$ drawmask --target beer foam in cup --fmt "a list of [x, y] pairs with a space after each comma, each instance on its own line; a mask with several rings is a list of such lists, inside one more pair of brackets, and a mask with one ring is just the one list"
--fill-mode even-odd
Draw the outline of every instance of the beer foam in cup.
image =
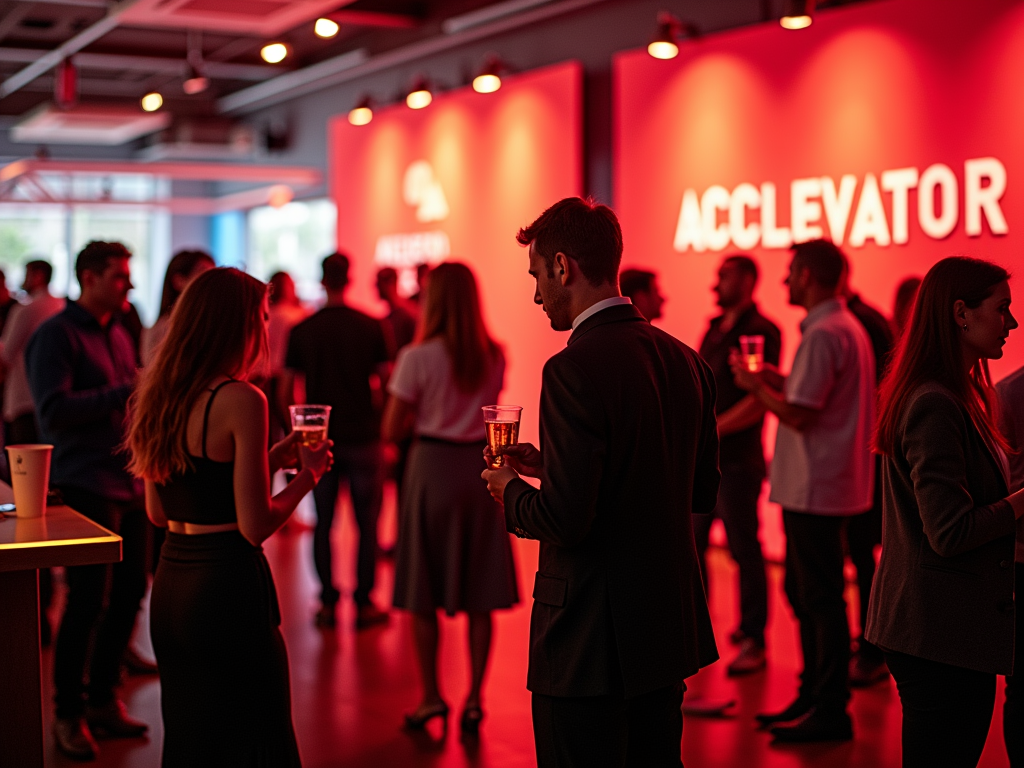
[[47, 491], [50, 472], [50, 465], [53, 446], [44, 444], [19, 444], [6, 447], [9, 461], [17, 518], [39, 518], [45, 513]]

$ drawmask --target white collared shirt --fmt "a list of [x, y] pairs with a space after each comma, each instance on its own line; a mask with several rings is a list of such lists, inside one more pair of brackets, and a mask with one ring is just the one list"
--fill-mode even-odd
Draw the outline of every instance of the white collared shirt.
[[632, 303], [628, 297], [619, 296], [610, 298], [597, 302], [579, 314], [574, 320], [572, 324], [572, 330], [574, 330], [583, 322], [598, 312], [614, 306], [624, 305], [628, 305]]

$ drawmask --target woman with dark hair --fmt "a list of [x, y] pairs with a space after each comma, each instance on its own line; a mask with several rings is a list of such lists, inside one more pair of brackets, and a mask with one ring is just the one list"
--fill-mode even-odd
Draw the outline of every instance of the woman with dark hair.
[[413, 612], [414, 634], [424, 693], [418, 708], [404, 717], [407, 729], [421, 729], [433, 717], [447, 718], [448, 710], [437, 681], [438, 608], [451, 616], [460, 611], [468, 612], [471, 683], [460, 722], [463, 732], [476, 733], [482, 720], [481, 689], [490, 651], [492, 631], [491, 611], [512, 606], [518, 599], [511, 547], [500, 510], [479, 480], [485, 436], [481, 407], [496, 403], [503, 384], [505, 362], [501, 349], [489, 336], [482, 317], [476, 281], [470, 269], [461, 263], [444, 263], [432, 270], [425, 291], [425, 303], [414, 343], [400, 351], [388, 388], [391, 396], [384, 414], [384, 439], [396, 442], [411, 433], [415, 436], [403, 481], [395, 572], [394, 606]]
[[[151, 632], [161, 677], [161, 702], [164, 725], [163, 766], [238, 766], [275, 768], [300, 764], [291, 718], [288, 666], [274, 584], [260, 544], [282, 525], [331, 464], [329, 440], [313, 450], [299, 444], [295, 434], [267, 451], [268, 411], [265, 395], [246, 380], [263, 365], [267, 352], [267, 285], [235, 269], [214, 269], [200, 276], [185, 290], [172, 313], [166, 340], [146, 370], [129, 407], [132, 417], [127, 444], [132, 454], [130, 470], [145, 481], [147, 513], [154, 524], [168, 528], [152, 590]], [[302, 466], [292, 483], [272, 498], [269, 478], [278, 468]]]
[[1016, 521], [1024, 514], [1024, 491], [1009, 495], [1007, 443], [997, 427], [996, 401], [988, 372], [988, 360], [1001, 358], [1008, 333], [1019, 325], [1011, 312], [1007, 271], [977, 258], [953, 257], [937, 262], [923, 279], [910, 320], [882, 386], [875, 449], [884, 456], [882, 556], [871, 593], [866, 638], [882, 649], [898, 687], [903, 711], [903, 765], [907, 768], [976, 766], [983, 750], [994, 708], [997, 674], [1010, 674], [1014, 661], [1014, 549]]
[[153, 326], [142, 331], [140, 342], [140, 359], [143, 366], [148, 366], [155, 358], [156, 348], [166, 335], [172, 309], [186, 286], [200, 274], [215, 267], [215, 261], [211, 255], [202, 250], [182, 250], [175, 254], [168, 264], [162, 290], [159, 315]]

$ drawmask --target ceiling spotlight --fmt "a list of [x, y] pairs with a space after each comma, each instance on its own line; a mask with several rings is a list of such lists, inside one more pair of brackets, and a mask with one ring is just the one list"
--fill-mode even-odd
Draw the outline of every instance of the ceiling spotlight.
[[200, 74], [194, 69], [190, 67], [188, 76], [182, 84], [183, 91], [188, 95], [195, 95], [204, 91], [209, 87], [209, 79]]
[[338, 33], [340, 28], [338, 23], [328, 18], [318, 18], [315, 23], [314, 30], [315, 34], [320, 38], [327, 39], [335, 37]]
[[506, 69], [502, 61], [496, 56], [490, 56], [480, 72], [475, 78], [472, 83], [472, 87], [477, 93], [486, 94], [495, 92], [501, 88], [501, 83], [500, 73]]
[[433, 98], [428, 82], [423, 78], [418, 78], [406, 98], [406, 103], [408, 107], [415, 110], [422, 109], [430, 105]]
[[286, 45], [282, 43], [272, 43], [262, 47], [261, 52], [261, 57], [268, 63], [274, 64], [279, 63], [287, 57], [288, 53], [288, 49]]
[[815, 7], [815, 0], [786, 0], [783, 14], [780, 19], [781, 26], [790, 30], [797, 30], [807, 28], [812, 24]]
[[648, 52], [652, 57], [663, 60], [675, 59], [679, 52], [678, 42], [682, 39], [695, 37], [699, 34], [693, 25], [683, 22], [675, 16], [667, 12], [662, 12], [658, 14], [657, 31], [648, 46]]
[[371, 122], [373, 118], [373, 114], [370, 97], [364, 97], [348, 114], [348, 121], [354, 126], [364, 126]]
[[157, 92], [152, 92], [145, 95], [141, 100], [141, 106], [144, 111], [149, 112], [157, 111], [163, 104], [163, 99], [161, 94]]

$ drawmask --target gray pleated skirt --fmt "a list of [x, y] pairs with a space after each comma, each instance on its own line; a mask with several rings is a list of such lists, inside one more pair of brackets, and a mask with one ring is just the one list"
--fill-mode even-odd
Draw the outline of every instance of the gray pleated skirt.
[[502, 508], [491, 497], [479, 475], [484, 467], [482, 457], [483, 443], [461, 444], [419, 437], [412, 445], [401, 491], [398, 542], [395, 568], [394, 607], [417, 612], [429, 612], [442, 607], [450, 616], [459, 611], [488, 611], [510, 607], [518, 601], [515, 570], [509, 535], [506, 531]]

